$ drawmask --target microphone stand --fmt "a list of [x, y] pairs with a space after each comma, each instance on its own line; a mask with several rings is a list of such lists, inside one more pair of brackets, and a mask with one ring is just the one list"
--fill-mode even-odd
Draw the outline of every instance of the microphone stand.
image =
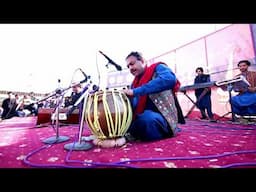
[[227, 85], [227, 89], [229, 93], [229, 100], [230, 106], [231, 110], [230, 108], [231, 111], [228, 112], [223, 115], [217, 119], [217, 120], [221, 119], [230, 114], [231, 114], [232, 122], [235, 122], [236, 121], [236, 117], [233, 111], [233, 109], [231, 101], [232, 94], [231, 93], [233, 89], [233, 87], [232, 83], [230, 83]]
[[117, 64], [106, 55], [101, 51], [98, 51], [108, 60], [108, 64], [107, 62], [106, 66], [108, 69], [108, 65], [111, 64], [116, 67], [117, 70], [120, 71], [122, 70], [122, 67], [121, 66]]
[[43, 141], [44, 143], [49, 144], [64, 142], [70, 139], [68, 138], [70, 137], [64, 136], [60, 136], [59, 133], [59, 114], [61, 101], [63, 100], [64, 92], [61, 93], [61, 90], [60, 93], [57, 93], [57, 105], [55, 109], [55, 111], [53, 115], [53, 122], [55, 119], [55, 125], [54, 125], [56, 133], [56, 136], [53, 136], [48, 138]]
[[[64, 142], [70, 139], [66, 136], [59, 136], [59, 117], [60, 105], [62, 102], [64, 96], [64, 92], [69, 89], [75, 85], [70, 85], [70, 86], [66, 88], [61, 90], [60, 88], [56, 89], [54, 94], [52, 94], [41, 100], [39, 101], [42, 101], [54, 96], [57, 96], [57, 105], [55, 109], [55, 113], [53, 115], [53, 119], [54, 121], [56, 117], [55, 125], [54, 127], [56, 131], [56, 136], [51, 137], [44, 140], [43, 142], [47, 144], [50, 144]], [[82, 81], [77, 83], [76, 85], [83, 83], [87, 81], [87, 77], [86, 79]]]
[[81, 98], [84, 98], [83, 104], [84, 105], [80, 105], [80, 110], [79, 108], [80, 114], [80, 120], [79, 127], [78, 140], [77, 142], [69, 143], [65, 145], [64, 144], [64, 149], [69, 150], [77, 150], [79, 151], [84, 150], [88, 150], [92, 148], [93, 147], [92, 143], [85, 141], [86, 140], [90, 140], [86, 138], [83, 139], [82, 136], [84, 124], [85, 108], [88, 96], [88, 94], [94, 93], [94, 92], [98, 91], [97, 89], [92, 91], [88, 93], [88, 88], [81, 96], [78, 100], [77, 104], [76, 102], [77, 106], [79, 104], [78, 102], [81, 102], [83, 99]]
[[64, 92], [71, 88], [73, 86], [75, 86], [81, 83], [83, 83], [86, 81], [85, 80], [81, 81], [77, 83], [72, 85], [72, 86], [70, 84], [70, 86], [66, 88], [61, 90], [60, 88], [59, 90], [59, 88], [54, 91], [55, 92], [37, 101], [32, 103], [33, 104], [37, 104], [41, 102], [46, 100], [55, 96], [57, 96], [63, 92]]

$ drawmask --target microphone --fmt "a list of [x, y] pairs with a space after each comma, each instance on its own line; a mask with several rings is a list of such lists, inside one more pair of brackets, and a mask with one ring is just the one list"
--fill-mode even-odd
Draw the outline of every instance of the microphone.
[[61, 88], [57, 88], [55, 91], [56, 94], [61, 94], [63, 90]]
[[98, 86], [94, 84], [92, 88], [94, 91], [98, 91], [99, 90], [99, 86]]
[[117, 64], [107, 56], [101, 51], [99, 51], [108, 61], [109, 63], [115, 66], [118, 71], [121, 71], [122, 69], [122, 67], [121, 66]]
[[92, 94], [98, 91], [99, 91], [99, 86], [98, 86], [94, 84], [92, 87], [92, 91], [91, 89], [90, 94]]
[[88, 77], [85, 73], [80, 67], [79, 69], [84, 76], [86, 78], [83, 80], [79, 82], [82, 83], [83, 83], [87, 81]]

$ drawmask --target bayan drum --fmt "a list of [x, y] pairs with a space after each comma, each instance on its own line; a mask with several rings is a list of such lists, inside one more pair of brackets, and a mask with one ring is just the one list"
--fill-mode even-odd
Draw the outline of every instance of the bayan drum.
[[96, 139], [92, 142], [96, 145], [103, 147], [112, 147], [121, 146], [126, 143], [124, 136], [128, 129], [131, 123], [132, 119], [132, 110], [130, 102], [128, 97], [123, 92], [115, 90], [107, 90], [105, 91], [99, 91], [92, 94], [89, 94], [86, 100], [85, 111], [85, 119], [89, 128], [96, 137]]

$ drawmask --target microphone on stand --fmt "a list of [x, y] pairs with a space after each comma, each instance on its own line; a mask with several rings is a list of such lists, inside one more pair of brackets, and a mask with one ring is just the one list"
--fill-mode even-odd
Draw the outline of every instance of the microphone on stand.
[[62, 80], [58, 79], [58, 87], [55, 91], [55, 93], [60, 95], [62, 92], [62, 90], [60, 85], [61, 81]]
[[94, 84], [92, 88], [92, 91], [89, 93], [93, 93], [99, 91], [99, 86], [98, 86]]
[[99, 51], [108, 61], [109, 63], [115, 66], [118, 71], [121, 71], [122, 69], [122, 67], [121, 66], [117, 64], [106, 55], [101, 51]]
[[59, 124], [60, 116], [60, 108], [62, 101], [62, 100], [64, 96], [64, 89], [61, 89], [60, 84], [61, 80], [59, 78], [58, 81], [58, 87], [56, 91], [57, 97], [56, 102], [56, 106], [54, 110], [54, 113], [52, 113], [52, 121], [54, 125], [54, 128], [56, 132], [56, 136], [53, 136], [48, 138], [43, 141], [46, 144], [52, 144], [57, 143], [64, 142], [70, 139], [66, 136], [60, 136], [59, 133], [60, 122]]

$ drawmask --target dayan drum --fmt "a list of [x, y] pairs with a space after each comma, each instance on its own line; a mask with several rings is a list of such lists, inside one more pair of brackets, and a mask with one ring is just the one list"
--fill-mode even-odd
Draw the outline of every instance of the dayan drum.
[[85, 110], [85, 119], [89, 128], [96, 137], [96, 139], [92, 142], [96, 145], [103, 147], [110, 147], [121, 146], [126, 143], [124, 136], [128, 129], [131, 123], [132, 119], [132, 110], [131, 105], [129, 99], [123, 92], [115, 90], [106, 90], [104, 91], [99, 91], [93, 94], [89, 94], [86, 101]]

